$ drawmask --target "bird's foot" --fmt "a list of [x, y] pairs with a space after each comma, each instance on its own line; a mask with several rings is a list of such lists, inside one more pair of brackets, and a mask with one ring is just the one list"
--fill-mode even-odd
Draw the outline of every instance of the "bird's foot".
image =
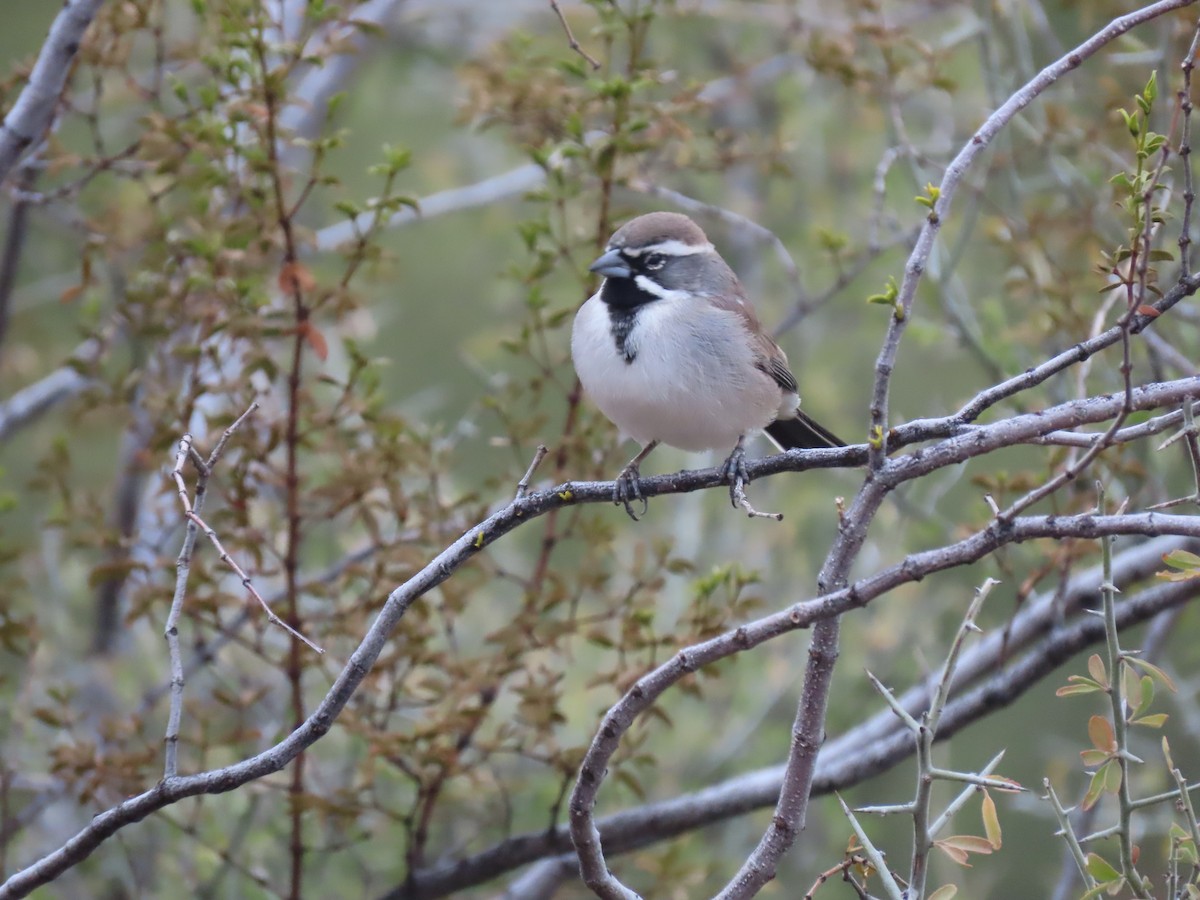
[[724, 463], [721, 469], [722, 480], [729, 482], [731, 505], [742, 510], [751, 518], [760, 517], [781, 521], [784, 516], [780, 513], [770, 513], [757, 511], [748, 499], [745, 488], [751, 481], [746, 464], [743, 442], [740, 440]]
[[613, 491], [613, 505], [623, 505], [626, 512], [635, 522], [640, 520], [639, 514], [635, 513], [633, 503], [640, 501], [642, 507], [640, 515], [644, 516], [648, 510], [648, 500], [642, 495], [639, 484], [640, 474], [638, 463], [636, 459], [624, 467], [615, 481]]

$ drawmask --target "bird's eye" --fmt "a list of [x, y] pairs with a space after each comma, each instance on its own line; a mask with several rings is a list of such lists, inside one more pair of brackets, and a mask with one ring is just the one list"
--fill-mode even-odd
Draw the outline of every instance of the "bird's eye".
[[662, 268], [666, 261], [666, 257], [660, 253], [650, 253], [645, 256], [644, 265], [647, 270], [657, 270]]

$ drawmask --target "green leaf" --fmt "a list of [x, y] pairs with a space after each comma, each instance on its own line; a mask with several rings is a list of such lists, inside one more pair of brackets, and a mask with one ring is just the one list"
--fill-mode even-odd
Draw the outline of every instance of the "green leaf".
[[1086, 862], [1086, 867], [1089, 874], [1099, 882], [1107, 884], [1123, 877], [1119, 871], [1096, 853], [1089, 853]]
[[1177, 549], [1165, 554], [1162, 557], [1164, 563], [1172, 568], [1184, 570], [1200, 569], [1200, 555], [1181, 549]]
[[1147, 727], [1160, 728], [1168, 720], [1168, 714], [1164, 713], [1160, 713], [1139, 717], [1131, 720], [1131, 724], [1139, 725], [1143, 725]]
[[1061, 687], [1056, 690], [1056, 696], [1061, 697], [1066, 697], [1099, 692], [1105, 690], [1099, 685], [1093, 681], [1077, 676], [1071, 676], [1072, 679], [1077, 679], [1079, 683]]
[[1177, 689], [1175, 684], [1165, 671], [1153, 664], [1136, 656], [1129, 655], [1123, 657], [1123, 661], [1127, 664], [1135, 666], [1160, 683], [1170, 691], [1176, 693]]

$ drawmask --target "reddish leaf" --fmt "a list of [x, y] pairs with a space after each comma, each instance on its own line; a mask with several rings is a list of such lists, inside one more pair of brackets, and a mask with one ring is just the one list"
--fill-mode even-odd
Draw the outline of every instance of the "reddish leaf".
[[1159, 310], [1149, 305], [1140, 305], [1137, 309], [1138, 313], [1152, 318], [1156, 318], [1161, 314]]
[[1094, 715], [1089, 719], [1088, 728], [1088, 735], [1094, 747], [1098, 750], [1111, 753], [1116, 747], [1115, 733], [1111, 724], [1104, 716]]
[[322, 362], [326, 361], [328, 356], [328, 346], [326, 340], [319, 330], [314, 327], [309, 321], [306, 320], [299, 324], [299, 330], [304, 339]]
[[293, 261], [284, 264], [279, 273], [278, 283], [281, 290], [290, 294], [311, 292], [316, 286], [316, 281], [310, 270], [301, 263]]

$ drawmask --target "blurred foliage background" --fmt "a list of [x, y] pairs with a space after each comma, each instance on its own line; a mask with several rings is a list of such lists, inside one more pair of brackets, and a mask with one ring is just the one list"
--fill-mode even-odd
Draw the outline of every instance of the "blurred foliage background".
[[[925, 209], [914, 202], [991, 109], [1130, 3], [761, 0], [563, 2], [563, 12], [598, 71], [573, 52], [547, 3], [398, 0], [377, 25], [353, 24], [355, 3], [115, 0], [104, 7], [78, 63], [59, 128], [19, 177], [31, 200], [0, 353], [0, 396], [9, 397], [72, 360], [82, 387], [0, 443], [0, 813], [7, 872], [60, 844], [93, 814], [159, 778], [168, 671], [162, 635], [184, 523], [167, 473], [181, 433], [192, 430], [203, 452], [254, 397], [262, 403], [214, 475], [208, 520], [281, 614], [330, 652], [319, 659], [267, 624], [208, 545], [199, 545], [181, 628], [189, 671], [180, 754], [183, 772], [236, 761], [276, 741], [321, 697], [387, 593], [510, 492], [541, 442], [551, 448], [538, 483], [611, 477], [632, 451], [576, 394], [567, 352], [570, 315], [594, 287], [585, 267], [622, 220], [659, 207], [692, 213], [732, 265], [792, 359], [806, 410], [853, 443], [865, 440], [872, 366], [890, 310], [865, 301], [901, 270]], [[782, 524], [744, 520], [719, 491], [659, 498], [637, 526], [612, 507], [576, 507], [522, 528], [415, 605], [340, 724], [294, 768], [234, 794], [194, 799], [129, 829], [50, 889], [50, 896], [373, 896], [402, 885], [410, 872], [561, 821], [563, 798], [600, 715], [648, 666], [727, 626], [813, 595], [815, 574], [861, 472], [823, 471], [756, 482], [755, 503], [787, 513]], [[894, 421], [948, 414], [982, 389], [1111, 324], [1100, 254], [1123, 242], [1128, 224], [1108, 179], [1131, 166], [1131, 141], [1117, 113], [1154, 73], [1172, 101], [1194, 21], [1175, 13], [1127, 35], [1024, 111], [971, 173], [933, 257], [892, 386]], [[783, 760], [798, 692], [806, 638], [797, 633], [705, 671], [660, 704], [624, 745], [600, 811], [668, 797]], [[936, 666], [976, 584], [1001, 578], [984, 616], [999, 629], [1033, 591], [1053, 590], [1074, 564], [1096, 562], [1093, 544], [1015, 545], [982, 564], [901, 589], [846, 619], [827, 732], [834, 736], [882, 707], [862, 670], [900, 689]], [[1063, 451], [1024, 446], [914, 484], [880, 512], [857, 575], [980, 528], [989, 518], [985, 490], [1003, 502], [1049, 475]], [[1082, 797], [1088, 705], [1054, 698], [1051, 684], [967, 731], [943, 750], [946, 765], [970, 770], [1005, 747], [1004, 773], [1036, 788], [1049, 775], [1065, 797]], [[1063, 862], [1052, 811], [1034, 793], [1001, 800], [1005, 847], [966, 871], [939, 860], [932, 883], [958, 881], [969, 898], [1050, 896]], [[623, 876], [650, 897], [705, 896], [718, 888], [754, 845], [771, 814], [767, 809], [617, 859]], [[1188, 491], [1185, 460], [1137, 444], [1106, 453], [1094, 471], [1117, 497], [1144, 504]], [[797, 897], [840, 858], [851, 832], [833, 799], [815, 800], [805, 832], [764, 896]], [[0, 40], [0, 106], [10, 106], [56, 9], [39, 1], [7, 0]], [[1184, 613], [1166, 649], [1182, 690], [1168, 702], [1176, 760], [1197, 757], [1195, 612]], [[1115, 356], [1019, 398], [1020, 409], [1119, 387]], [[281, 288], [282, 218], [294, 226], [309, 290], [304, 326]], [[904, 765], [848, 792], [851, 804], [899, 802], [912, 788]], [[429, 215], [431, 196], [496, 177], [499, 197]], [[299, 100], [305, 80], [349, 57], [353, 65], [332, 99]], [[321, 244], [323, 230], [376, 210], [381, 222], [335, 250]], [[1042, 506], [1067, 513], [1095, 504], [1089, 478]], [[662, 448], [646, 473], [719, 462]], [[795, 265], [756, 232], [691, 202], [725, 209], [770, 229]], [[1184, 308], [1171, 324], [1177, 346], [1195, 348], [1196, 313]], [[903, 855], [907, 825], [887, 820], [869, 826]], [[1136, 364], [1145, 381], [1169, 365], [1139, 349]], [[299, 458], [292, 516], [288, 444]], [[1161, 102], [1155, 127], [1168, 132], [1171, 102]], [[272, 154], [266, 124], [280, 127], [281, 153]], [[288, 104], [306, 128], [287, 130]], [[1146, 792], [1167, 776], [1147, 771]]]

